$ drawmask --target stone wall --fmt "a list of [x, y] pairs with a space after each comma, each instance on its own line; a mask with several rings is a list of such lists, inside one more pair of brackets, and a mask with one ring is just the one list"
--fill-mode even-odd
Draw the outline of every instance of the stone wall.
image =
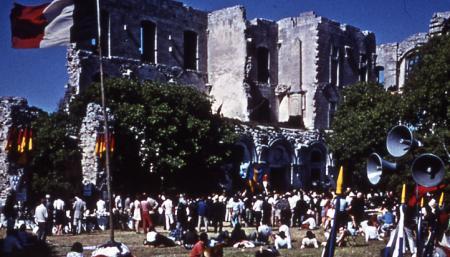
[[279, 62], [278, 79], [280, 86], [285, 85], [289, 89], [287, 98], [295, 97], [304, 100], [296, 102], [302, 106], [289, 110], [289, 116], [302, 116], [305, 127], [311, 129], [324, 129], [329, 127], [334, 110], [329, 108], [336, 108], [339, 97], [339, 92], [341, 88], [359, 81], [375, 81], [375, 75], [374, 68], [375, 38], [374, 34], [351, 26], [342, 24], [319, 16], [312, 12], [306, 12], [297, 17], [288, 18], [278, 21], [279, 33], [278, 39], [279, 48], [278, 52]]
[[[202, 92], [208, 91], [207, 84], [207, 75], [203, 72], [183, 69], [177, 66], [169, 66], [161, 64], [155, 64], [143, 63], [139, 60], [126, 58], [117, 56], [103, 57], [103, 67], [105, 78], [133, 78], [141, 80], [147, 80], [180, 84], [188, 86], [192, 86]], [[85, 88], [94, 82], [99, 82], [99, 56], [92, 52], [69, 47], [68, 54], [68, 62], [69, 82], [67, 88], [71, 93], [67, 94], [72, 96]], [[71, 100], [70, 96], [66, 100]]]
[[449, 33], [450, 26], [450, 12], [440, 12], [438, 13], [434, 13], [430, 21], [428, 33], [418, 33], [410, 36], [401, 42], [384, 44], [378, 45], [376, 51], [377, 57], [376, 62], [377, 68], [382, 70], [384, 81], [380, 81], [384, 84], [384, 89], [396, 90], [400, 90], [404, 84], [408, 74], [407, 67], [409, 58], [413, 58], [419, 47], [427, 42], [430, 37]]
[[[95, 154], [96, 139], [98, 134], [104, 132], [104, 119], [102, 109], [100, 105], [91, 103], [86, 106], [86, 115], [82, 121], [79, 138], [80, 138], [79, 146], [81, 150], [82, 156], [81, 160], [83, 181], [82, 182], [84, 185], [91, 184], [100, 188], [103, 181], [102, 173], [105, 173], [104, 164], [101, 164], [99, 157]], [[110, 123], [113, 122], [114, 118], [108, 110], [108, 119]]]
[[450, 12], [436, 12], [438, 13], [434, 13], [431, 19], [429, 27], [429, 34], [434, 36], [435, 35], [440, 35], [449, 33], [450, 29]]
[[249, 120], [247, 109], [247, 93], [244, 87], [245, 71], [247, 53], [246, 49], [247, 43], [245, 35], [246, 25], [246, 20], [245, 11], [242, 5], [211, 12], [208, 17], [208, 81], [212, 86], [210, 94], [214, 97], [213, 112], [221, 107], [221, 112], [224, 116], [245, 121]]
[[[8, 139], [8, 135], [12, 128], [18, 129], [21, 128], [30, 127], [31, 123], [37, 116], [37, 109], [29, 107], [26, 99], [18, 97], [0, 97], [0, 201], [4, 201], [11, 190], [18, 190], [18, 188], [12, 188], [12, 180], [14, 176], [16, 181], [20, 180], [26, 168], [26, 160], [20, 158], [22, 157], [26, 158], [30, 156], [20, 156], [14, 153], [17, 151], [14, 149], [7, 151], [6, 147]], [[15, 136], [12, 140], [18, 140]]]

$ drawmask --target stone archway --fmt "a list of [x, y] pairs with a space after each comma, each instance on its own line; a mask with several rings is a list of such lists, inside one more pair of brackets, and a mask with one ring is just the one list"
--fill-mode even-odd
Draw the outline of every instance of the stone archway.
[[326, 170], [327, 160], [326, 162], [327, 154], [327, 149], [323, 142], [316, 141], [310, 144], [308, 154], [307, 162], [309, 177], [310, 186], [315, 187], [322, 187], [324, 181], [326, 177]]
[[261, 153], [261, 161], [267, 165], [269, 172], [269, 183], [272, 189], [279, 191], [284, 191], [289, 189], [292, 185], [292, 166], [295, 159], [293, 148], [290, 142], [283, 138], [276, 138], [270, 142], [268, 147]]
[[231, 163], [229, 163], [230, 167], [226, 171], [224, 175], [224, 181], [227, 185], [226, 186], [227, 190], [236, 189], [242, 187], [244, 182], [248, 179], [249, 174], [249, 170], [252, 166], [252, 164], [257, 162], [257, 155], [255, 146], [251, 137], [246, 135], [242, 135], [239, 139], [234, 145], [232, 152]]

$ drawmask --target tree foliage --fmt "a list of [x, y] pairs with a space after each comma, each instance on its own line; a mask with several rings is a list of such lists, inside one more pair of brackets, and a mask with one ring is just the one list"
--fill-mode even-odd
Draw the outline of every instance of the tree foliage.
[[[192, 87], [164, 84], [152, 82], [141, 82], [129, 80], [115, 79], [105, 82], [107, 100], [107, 104], [114, 116], [114, 133], [116, 134], [118, 147], [115, 157], [116, 175], [124, 179], [119, 179], [120, 183], [127, 179], [132, 184], [130, 177], [147, 181], [157, 179], [161, 176], [166, 176], [166, 180], [172, 177], [191, 179], [195, 178], [206, 179], [209, 174], [205, 172], [217, 169], [218, 165], [230, 154], [226, 145], [233, 143], [235, 139], [233, 127], [220, 117], [211, 113], [211, 99]], [[70, 113], [76, 117], [84, 117], [87, 103], [92, 102], [100, 103], [99, 94], [99, 85], [93, 85], [72, 102]], [[157, 173], [158, 177], [149, 178], [149, 172]]]
[[31, 188], [34, 197], [43, 197], [46, 193], [58, 192], [63, 197], [69, 196], [80, 189], [79, 186], [81, 180], [80, 171], [80, 152], [76, 141], [70, 136], [74, 136], [75, 128], [71, 127], [68, 115], [63, 112], [56, 112], [51, 114], [41, 113], [37, 119], [33, 122], [34, 134], [33, 145], [34, 143], [33, 157], [30, 163], [30, 167], [32, 171]]
[[424, 144], [422, 151], [431, 152], [449, 161], [450, 157], [448, 151], [448, 147], [450, 144], [450, 131], [448, 127], [450, 122], [450, 35], [445, 36], [431, 38], [429, 42], [419, 49], [419, 62], [414, 68], [413, 72], [404, 85], [403, 106], [404, 121], [414, 127], [415, 127]]
[[370, 83], [366, 84], [362, 83], [350, 86], [343, 90], [341, 102], [332, 125], [332, 131], [328, 136], [328, 144], [335, 155], [338, 166], [342, 164], [351, 172], [353, 184], [361, 186], [367, 185], [365, 166], [367, 157], [373, 152], [377, 152], [384, 158], [389, 159], [386, 149], [385, 142], [388, 130], [399, 123], [406, 125], [412, 129], [416, 137], [424, 143], [424, 147], [416, 149], [413, 154], [397, 161], [403, 168], [398, 172], [389, 176], [389, 180], [380, 186], [391, 187], [405, 182], [412, 183], [409, 167], [413, 158], [423, 152], [432, 152], [447, 161], [450, 157], [446, 149], [450, 141], [450, 133], [448, 127], [450, 115], [449, 97], [450, 83], [450, 36], [444, 36], [431, 38], [428, 43], [419, 48], [417, 53], [419, 61], [408, 78], [400, 93], [392, 94], [383, 90], [382, 86]]
[[373, 83], [358, 83], [344, 89], [342, 93], [342, 100], [331, 127], [333, 132], [328, 135], [327, 141], [337, 161], [337, 165], [343, 165], [355, 176], [348, 176], [355, 182], [360, 181], [364, 181], [365, 171], [365, 161], [369, 154], [373, 152], [385, 153], [385, 137], [387, 132], [399, 119], [399, 114], [396, 105], [398, 104], [399, 96], [388, 93], [380, 85]]

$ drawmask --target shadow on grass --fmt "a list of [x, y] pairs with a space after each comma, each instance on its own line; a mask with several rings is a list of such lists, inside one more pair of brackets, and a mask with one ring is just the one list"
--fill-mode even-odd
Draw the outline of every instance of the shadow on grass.
[[43, 242], [37, 241], [33, 242], [33, 244], [28, 246], [22, 250], [20, 251], [16, 251], [11, 255], [5, 255], [2, 253], [3, 249], [3, 239], [1, 239], [0, 242], [0, 247], [1, 245], [0, 252], [0, 256], [17, 257], [56, 257], [58, 256], [56, 250], [51, 246]]

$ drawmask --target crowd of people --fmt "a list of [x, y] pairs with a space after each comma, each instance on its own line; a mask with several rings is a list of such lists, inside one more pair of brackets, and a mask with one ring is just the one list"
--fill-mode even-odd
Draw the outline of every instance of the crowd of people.
[[[319, 242], [316, 235], [319, 231], [327, 237], [335, 221], [338, 228], [337, 245], [342, 246], [348, 244], [350, 238], [361, 234], [367, 243], [371, 240], [383, 240], [395, 226], [399, 219], [399, 201], [392, 191], [363, 193], [347, 189], [337, 206], [334, 192], [321, 192], [294, 190], [285, 193], [267, 192], [256, 194], [245, 191], [230, 196], [225, 194], [214, 194], [202, 197], [190, 197], [184, 194], [173, 195], [140, 193], [133, 197], [117, 195], [113, 195], [113, 222], [116, 229], [133, 231], [138, 234], [143, 233], [144, 244], [152, 247], [180, 245], [191, 251], [191, 256], [201, 256], [197, 253], [204, 250], [206, 244], [213, 246], [245, 248], [260, 246], [273, 246], [275, 251], [281, 248], [292, 248], [292, 229], [302, 229], [306, 232], [304, 237], [293, 239], [301, 243], [300, 248], [317, 247], [325, 242]], [[4, 210], [2, 225], [8, 228], [8, 235], [17, 235], [16, 227], [34, 229], [37, 239], [46, 242], [46, 235], [55, 235], [88, 233], [97, 230], [106, 230], [109, 226], [109, 214], [106, 201], [100, 198], [96, 202], [88, 204], [80, 197], [76, 196], [70, 201], [59, 198], [52, 199], [48, 194], [36, 207], [32, 216], [35, 222], [27, 222], [22, 219], [28, 215], [12, 215]], [[424, 220], [431, 222], [436, 209], [436, 201], [432, 198], [423, 209]], [[408, 246], [411, 253], [415, 252], [416, 244], [410, 242]], [[21, 248], [21, 240], [14, 242], [16, 248]], [[163, 227], [164, 231], [156, 230], [157, 225]], [[207, 232], [213, 235], [209, 239]]]

